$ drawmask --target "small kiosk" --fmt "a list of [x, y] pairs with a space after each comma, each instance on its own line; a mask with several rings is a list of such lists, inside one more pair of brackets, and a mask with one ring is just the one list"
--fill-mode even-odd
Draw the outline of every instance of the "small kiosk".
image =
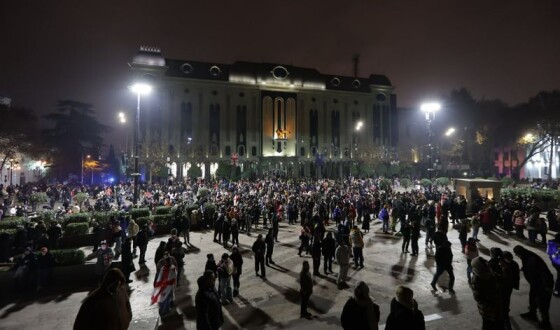
[[494, 199], [494, 201], [498, 201], [500, 198], [500, 194], [502, 186], [502, 182], [497, 180], [477, 179], [469, 179], [455, 178], [454, 181], [454, 188], [457, 194], [465, 197], [467, 201], [467, 209], [470, 209], [472, 202], [475, 197], [480, 196], [489, 199]]

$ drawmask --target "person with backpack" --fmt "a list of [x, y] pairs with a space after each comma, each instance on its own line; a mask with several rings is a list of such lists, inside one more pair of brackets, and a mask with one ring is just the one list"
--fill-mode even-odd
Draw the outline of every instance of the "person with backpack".
[[556, 234], [556, 235], [554, 240], [549, 240], [547, 249], [547, 253], [550, 259], [553, 266], [557, 272], [557, 276], [554, 287], [553, 294], [556, 297], [560, 297], [560, 233]]

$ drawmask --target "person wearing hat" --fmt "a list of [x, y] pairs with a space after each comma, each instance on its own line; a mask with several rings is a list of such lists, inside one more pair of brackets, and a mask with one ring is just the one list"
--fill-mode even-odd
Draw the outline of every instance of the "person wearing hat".
[[341, 316], [341, 324], [344, 330], [357, 330], [361, 329], [368, 330], [377, 330], [380, 317], [380, 311], [379, 307], [372, 299], [369, 295], [369, 288], [365, 282], [360, 281], [356, 284], [353, 295], [350, 297], [345, 304]]
[[513, 250], [516, 256], [520, 258], [522, 262], [522, 270], [526, 279], [530, 286], [529, 299], [529, 311], [520, 315], [525, 319], [534, 321], [538, 321], [536, 310], [539, 309], [541, 314], [542, 320], [538, 325], [542, 328], [551, 328], [549, 317], [549, 311], [553, 288], [554, 283], [553, 276], [543, 259], [533, 252], [526, 249], [520, 245], [516, 245]]
[[413, 299], [413, 290], [404, 286], [398, 286], [396, 290], [395, 296], [392, 300], [390, 306], [390, 314], [388, 315], [385, 327], [386, 330], [400, 330], [404, 329], [411, 330], [425, 330], [424, 314], [418, 309], [418, 305], [415, 299]]
[[477, 257], [472, 260], [471, 264], [473, 269], [472, 287], [473, 296], [477, 304], [478, 309], [483, 321], [482, 328], [485, 329], [504, 329], [504, 324], [503, 313], [500, 288], [498, 280], [487, 261], [482, 257]]
[[106, 241], [102, 241], [99, 248], [96, 253], [97, 258], [96, 267], [96, 273], [100, 279], [102, 278], [111, 265], [114, 257], [114, 253], [111, 247], [109, 247]]

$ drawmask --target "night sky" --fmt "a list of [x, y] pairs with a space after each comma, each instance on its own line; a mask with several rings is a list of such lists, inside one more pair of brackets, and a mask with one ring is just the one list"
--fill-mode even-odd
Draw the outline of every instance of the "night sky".
[[93, 103], [101, 121], [116, 127], [116, 112], [133, 103], [133, 97], [126, 87], [129, 83], [128, 63], [141, 44], [160, 47], [165, 57], [232, 64], [236, 60], [276, 63], [315, 68], [324, 73], [352, 75], [352, 54], [361, 54], [359, 75], [366, 77], [373, 73], [386, 74], [396, 88], [399, 106], [415, 106], [425, 99], [444, 96], [453, 88], [466, 87], [478, 98], [501, 99], [509, 104], [523, 102], [541, 90], [560, 89], [560, 0], [476, 0], [472, 1], [442, 0], [402, 1], [398, 0], [342, 1], [311, 0], [299, 1], [229, 1], [193, 0], [173, 1], [80, 1], [72, 0], [40, 1], [6, 0], [0, 2], [0, 30], [3, 36], [0, 51], [0, 93], [11, 97], [17, 105], [33, 108], [40, 114], [52, 111], [58, 99], [71, 99]]

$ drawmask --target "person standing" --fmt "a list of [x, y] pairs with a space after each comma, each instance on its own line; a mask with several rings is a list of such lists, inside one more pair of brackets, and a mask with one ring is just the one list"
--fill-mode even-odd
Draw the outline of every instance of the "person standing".
[[46, 286], [51, 281], [53, 268], [55, 264], [54, 258], [46, 246], [40, 247], [40, 253], [37, 258], [37, 290], [40, 290]]
[[390, 307], [390, 313], [388, 316], [385, 327], [386, 330], [425, 330], [424, 314], [418, 309], [418, 305], [416, 301], [413, 297], [413, 292], [410, 288], [403, 286], [399, 286], [396, 290], [396, 296], [392, 299]]
[[428, 246], [429, 245], [433, 247], [433, 239], [435, 232], [435, 224], [434, 220], [427, 216], [425, 218], [426, 235], [425, 240], [425, 245], [427, 250]]
[[235, 297], [239, 294], [240, 282], [240, 277], [242, 273], [243, 259], [238, 247], [233, 245], [232, 252], [230, 255], [230, 259], [232, 260], [234, 266], [234, 270], [232, 275], [233, 281], [233, 297]]
[[412, 252], [411, 256], [418, 256], [419, 252], [418, 239], [419, 241], [420, 233], [420, 223], [419, 219], [416, 219], [411, 222], [411, 244]]
[[332, 273], [332, 265], [335, 253], [336, 243], [333, 237], [332, 236], [332, 232], [329, 231], [326, 236], [323, 240], [322, 245], [322, 252], [324, 259], [324, 273], [327, 274], [328, 272]]
[[233, 261], [229, 257], [228, 253], [224, 253], [221, 258], [217, 265], [217, 269], [219, 281], [219, 291], [221, 299], [222, 305], [230, 304], [233, 300], [233, 296], [231, 284], [231, 275], [233, 274], [234, 268]]
[[481, 219], [482, 211], [481, 211], [476, 214], [473, 215], [471, 220], [472, 232], [472, 238], [474, 238], [478, 243], [478, 234], [481, 224]]
[[354, 225], [351, 232], [350, 236], [350, 240], [352, 248], [354, 259], [354, 269], [358, 269], [358, 266], [360, 269], [364, 268], [364, 263], [363, 250], [364, 246], [363, 235], [356, 225]]
[[265, 238], [266, 248], [266, 253], [265, 260], [266, 266], [269, 266], [269, 264], [273, 264], [274, 266], [275, 262], [272, 259], [275, 241], [274, 238], [273, 230], [274, 229], [270, 228]]
[[350, 297], [345, 304], [341, 316], [341, 324], [344, 330], [377, 330], [380, 317], [380, 308], [372, 299], [369, 295], [369, 288], [365, 282], [359, 281], [355, 287], [353, 296]]
[[127, 284], [133, 282], [130, 278], [130, 274], [134, 271], [136, 270], [133, 261], [133, 255], [131, 249], [131, 243], [132, 239], [130, 238], [126, 238], [122, 249], [121, 271], [122, 271], [125, 278], [125, 280]]
[[409, 224], [406, 220], [402, 222], [401, 223], [401, 232], [403, 241], [402, 244], [402, 253], [409, 253], [408, 247], [409, 247], [410, 240], [411, 234], [411, 229]]
[[340, 290], [348, 286], [346, 283], [346, 279], [349, 268], [350, 258], [351, 254], [349, 248], [345, 245], [344, 240], [342, 240], [335, 253], [336, 260], [339, 266], [339, 272], [337, 281], [337, 285]]
[[105, 275], [100, 286], [86, 297], [82, 303], [73, 325], [73, 330], [95, 330], [99, 329], [116, 330], [128, 329], [132, 318], [132, 312], [126, 287], [124, 276], [119, 269], [114, 268], [109, 270]]
[[518, 245], [513, 248], [514, 254], [519, 257], [522, 263], [522, 270], [525, 277], [530, 286], [529, 299], [529, 311], [520, 315], [522, 317], [529, 320], [538, 321], [536, 312], [538, 308], [541, 314], [542, 320], [539, 324], [540, 327], [550, 329], [549, 311], [554, 282], [552, 274], [543, 259], [533, 252], [526, 249], [522, 246]]
[[308, 303], [310, 299], [310, 297], [313, 292], [313, 281], [312, 277], [310, 273], [310, 268], [309, 264], [306, 259], [302, 264], [302, 269], [299, 276], [300, 288], [301, 305], [300, 312], [300, 318], [310, 318], [311, 314], [307, 310]]
[[225, 218], [222, 210], [218, 215], [218, 217], [214, 224], [214, 237], [213, 241], [219, 243], [221, 243], [222, 238], [222, 234], [223, 224]]
[[557, 272], [557, 277], [555, 283], [553, 295], [560, 298], [560, 233], [557, 233], [554, 240], [549, 240], [547, 248], [547, 253], [550, 259], [553, 266]]
[[481, 257], [475, 257], [471, 263], [473, 270], [472, 286], [473, 296], [477, 304], [478, 309], [483, 321], [482, 328], [483, 330], [504, 329], [504, 324], [502, 306], [500, 287], [497, 277], [496, 277], [485, 259]]
[[100, 247], [96, 253], [97, 258], [96, 267], [96, 273], [101, 280], [111, 265], [113, 260], [114, 256], [113, 250], [109, 247], [106, 241], [102, 241]]
[[430, 285], [433, 289], [433, 290], [437, 291], [436, 284], [439, 278], [444, 271], [447, 271], [449, 278], [449, 282], [448, 289], [451, 294], [455, 293], [454, 289], [453, 289], [455, 278], [452, 266], [453, 254], [451, 250], [451, 242], [445, 241], [441, 246], [436, 249], [435, 259], [436, 261], [436, 272]]
[[127, 228], [127, 237], [131, 239], [133, 246], [132, 252], [133, 258], [137, 258], [137, 254], [136, 252], [137, 246], [136, 237], [140, 229], [138, 225], [135, 221], [134, 219], [131, 219]]
[[142, 228], [138, 233], [136, 237], [136, 244], [138, 247], [140, 252], [139, 259], [139, 264], [144, 264], [146, 263], [145, 258], [145, 256], [149, 239], [148, 229], [148, 225], [144, 224]]
[[223, 244], [224, 248], [228, 249], [228, 242], [230, 237], [231, 231], [231, 221], [229, 218], [229, 214], [224, 220], [222, 226], [222, 236]]
[[503, 278], [502, 283], [503, 287], [502, 291], [503, 301], [505, 328], [509, 330], [512, 329], [509, 316], [511, 296], [513, 289], [519, 290], [520, 275], [520, 271], [519, 266], [513, 259], [513, 255], [508, 251], [503, 252], [503, 257], [500, 263], [502, 270]]
[[218, 330], [224, 323], [222, 308], [215, 286], [216, 277], [212, 271], [205, 271], [203, 275], [197, 279], [198, 290], [195, 296], [196, 318], [196, 325], [198, 330]]
[[313, 241], [312, 250], [313, 270], [313, 276], [320, 276], [319, 267], [320, 269], [321, 258], [322, 242], [320, 238], [319, 237], [315, 237]]
[[232, 241], [232, 245], [239, 245], [239, 221], [234, 217], [233, 219], [232, 217], [230, 229]]
[[265, 257], [266, 248], [266, 244], [263, 239], [262, 234], [259, 234], [255, 242], [253, 243], [252, 250], [254, 253], [255, 264], [255, 268], [256, 276], [259, 276], [259, 269], [260, 267], [262, 279], [266, 280]]
[[469, 285], [471, 284], [472, 280], [472, 260], [477, 257], [479, 256], [479, 254], [475, 239], [471, 237], [472, 238], [469, 238], [466, 245], [465, 244], [464, 252], [467, 262], [467, 277]]
[[172, 261], [172, 257], [166, 256], [163, 260], [163, 265], [158, 270], [155, 277], [154, 288], [151, 299], [152, 304], [158, 302], [159, 308], [159, 313], [162, 317], [169, 314], [174, 303], [175, 289], [178, 274], [175, 266]]
[[388, 233], [389, 225], [389, 205], [387, 204], [385, 204], [381, 211], [379, 215], [379, 217], [382, 221], [382, 229], [383, 233]]

